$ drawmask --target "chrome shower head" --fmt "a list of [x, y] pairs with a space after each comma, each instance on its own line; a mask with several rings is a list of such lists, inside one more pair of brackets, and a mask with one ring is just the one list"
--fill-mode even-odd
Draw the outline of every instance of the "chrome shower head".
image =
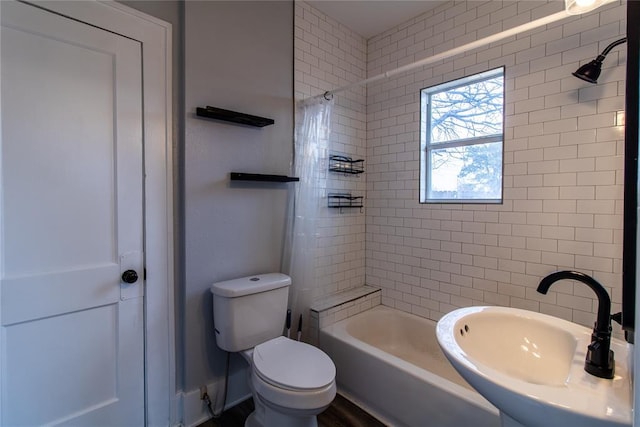
[[597, 58], [586, 64], [581, 66], [576, 71], [572, 73], [574, 76], [583, 80], [591, 83], [596, 84], [601, 72], [602, 63], [606, 56], [614, 47], [627, 41], [626, 37], [615, 41], [605, 48], [601, 54], [597, 56]]

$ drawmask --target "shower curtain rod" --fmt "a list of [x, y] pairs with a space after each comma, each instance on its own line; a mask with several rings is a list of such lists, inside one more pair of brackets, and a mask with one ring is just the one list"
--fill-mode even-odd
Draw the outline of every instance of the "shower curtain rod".
[[547, 16], [503, 31], [446, 51], [414, 62], [357, 82], [325, 92], [322, 96], [328, 100], [336, 93], [348, 90], [354, 87], [368, 84], [423, 66], [428, 65], [477, 48], [503, 39], [508, 37], [546, 25], [574, 15], [571, 15], [564, 10]]

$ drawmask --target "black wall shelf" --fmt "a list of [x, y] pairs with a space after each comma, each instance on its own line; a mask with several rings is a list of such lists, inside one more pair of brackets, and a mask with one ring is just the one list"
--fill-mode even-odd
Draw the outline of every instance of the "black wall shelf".
[[330, 155], [329, 160], [329, 171], [347, 174], [360, 174], [364, 172], [364, 159], [360, 159], [354, 160], [350, 157], [339, 155]]
[[344, 208], [360, 208], [362, 211], [363, 205], [363, 196], [354, 196], [350, 193], [328, 193], [328, 208], [339, 208], [341, 213]]
[[206, 108], [196, 107], [196, 115], [202, 117], [219, 120], [246, 125], [257, 127], [262, 127], [274, 124], [276, 122], [272, 119], [266, 118], [233, 111], [210, 106], [206, 106]]
[[230, 179], [233, 181], [249, 181], [272, 182], [277, 182], [281, 183], [292, 182], [298, 182], [300, 178], [282, 175], [260, 174], [249, 173], [231, 172], [230, 175]]

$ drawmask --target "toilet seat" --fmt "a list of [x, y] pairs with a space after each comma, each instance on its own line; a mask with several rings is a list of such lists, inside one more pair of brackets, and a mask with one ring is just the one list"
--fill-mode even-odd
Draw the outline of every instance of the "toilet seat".
[[275, 386], [265, 381], [253, 370], [251, 374], [251, 383], [255, 392], [255, 396], [264, 404], [280, 412], [295, 413], [299, 413], [302, 411], [310, 411], [316, 414], [325, 409], [333, 400], [336, 394], [336, 383], [334, 381], [324, 388], [311, 390], [290, 390]]
[[336, 369], [331, 359], [321, 350], [308, 344], [281, 336], [257, 345], [254, 349], [252, 358], [253, 362], [253, 371], [263, 381], [271, 385], [285, 390], [298, 391], [312, 391], [325, 389], [335, 382]]

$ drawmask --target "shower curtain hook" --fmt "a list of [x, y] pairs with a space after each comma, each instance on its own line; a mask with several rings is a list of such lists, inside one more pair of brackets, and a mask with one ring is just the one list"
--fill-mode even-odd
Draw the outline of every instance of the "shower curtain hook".
[[329, 92], [331, 91], [327, 91], [323, 94], [325, 100], [330, 101], [333, 99], [333, 93]]

